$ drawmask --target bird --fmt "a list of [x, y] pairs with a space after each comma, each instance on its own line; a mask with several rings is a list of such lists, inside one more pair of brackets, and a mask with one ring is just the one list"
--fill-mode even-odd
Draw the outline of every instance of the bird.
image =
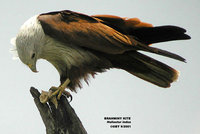
[[45, 103], [50, 100], [59, 100], [62, 94], [70, 96], [69, 92], [64, 90], [67, 88], [73, 92], [77, 92], [77, 88], [82, 88], [82, 79], [87, 83], [90, 76], [94, 77], [97, 73], [101, 73], [113, 68], [121, 69], [131, 74], [155, 85], [165, 88], [170, 87], [171, 83], [177, 80], [179, 73], [177, 70], [153, 58], [142, 53], [143, 52], [147, 52], [157, 54], [184, 62], [187, 62], [183, 57], [168, 51], [153, 47], [151, 44], [169, 41], [180, 40], [186, 40], [192, 38], [186, 34], [186, 29], [174, 25], [154, 26], [152, 24], [140, 21], [140, 19], [136, 18], [121, 17], [113, 15], [89, 15], [69, 10], [63, 10], [59, 11], [53, 11], [36, 15], [27, 20], [21, 27], [17, 35], [12, 42], [14, 42], [19, 59], [34, 72], [38, 72], [36, 68], [36, 63], [38, 59], [44, 59], [51, 63], [57, 70], [60, 76], [60, 85], [57, 87], [52, 86], [50, 91], [41, 93], [41, 102]]

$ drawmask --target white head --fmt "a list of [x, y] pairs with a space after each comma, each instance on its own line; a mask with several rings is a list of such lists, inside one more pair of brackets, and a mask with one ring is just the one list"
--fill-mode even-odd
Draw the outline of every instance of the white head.
[[39, 16], [37, 15], [32, 17], [28, 20], [22, 25], [18, 34], [14, 42], [16, 43], [16, 51], [17, 49], [18, 56], [22, 62], [28, 66], [33, 72], [37, 72], [36, 65], [37, 60], [40, 58], [41, 51], [42, 47], [45, 42], [45, 35], [41, 25], [37, 18]]

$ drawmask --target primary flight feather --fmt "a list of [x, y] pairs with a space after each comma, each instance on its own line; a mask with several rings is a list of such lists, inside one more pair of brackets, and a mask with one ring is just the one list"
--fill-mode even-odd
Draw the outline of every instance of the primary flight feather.
[[[142, 79], [161, 87], [169, 87], [171, 83], [177, 79], [179, 72], [165, 64], [158, 61], [139, 52], [140, 51], [144, 51], [169, 57], [181, 61], [185, 61], [185, 59], [178, 55], [157, 48], [151, 47], [151, 44], [166, 41], [190, 39], [189, 35], [185, 34], [186, 30], [180, 27], [168, 25], [169, 26], [161, 26], [153, 27], [151, 24], [142, 22], [136, 18], [123, 18], [111, 15], [95, 15], [91, 16], [67, 10], [63, 11], [59, 11], [40, 14], [33, 17], [23, 24], [15, 40], [17, 52], [20, 59], [24, 64], [28, 65], [33, 72], [37, 72], [36, 63], [38, 59], [45, 59], [51, 63], [56, 68], [60, 75], [62, 91], [65, 86], [70, 89], [72, 91], [76, 91], [76, 87], [81, 87], [80, 79], [84, 79], [87, 83], [88, 75], [94, 76], [97, 72], [103, 72], [108, 69], [113, 68], [122, 69]], [[65, 82], [67, 83], [63, 86], [62, 86]]]

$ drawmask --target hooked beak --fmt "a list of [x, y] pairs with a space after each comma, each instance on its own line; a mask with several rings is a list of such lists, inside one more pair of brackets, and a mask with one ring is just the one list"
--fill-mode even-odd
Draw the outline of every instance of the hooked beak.
[[34, 72], [37, 73], [38, 72], [36, 68], [36, 63], [35, 65], [29, 64], [28, 63], [28, 67]]

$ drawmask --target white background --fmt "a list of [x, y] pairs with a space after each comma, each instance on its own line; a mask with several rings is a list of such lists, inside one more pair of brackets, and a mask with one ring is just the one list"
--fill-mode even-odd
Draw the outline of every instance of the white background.
[[[41, 90], [47, 90], [52, 86], [59, 86], [59, 76], [56, 70], [48, 61], [40, 60], [37, 65], [39, 73], [33, 73], [24, 65], [18, 60], [12, 60], [12, 54], [9, 53], [9, 49], [11, 48], [10, 39], [16, 35], [21, 25], [29, 18], [34, 15], [51, 11], [66, 9], [84, 13], [89, 15], [100, 14], [110, 14], [125, 17], [139, 17], [142, 21], [151, 23], [154, 25], [163, 25], [172, 24], [186, 28], [193, 39], [186, 41], [176, 41], [157, 44], [153, 45], [154, 46], [174, 52], [186, 58], [188, 63], [183, 63], [171, 59], [153, 55], [152, 56], [168, 64], [181, 72], [178, 82], [173, 83], [171, 88], [163, 89], [135, 77], [122, 70], [118, 70], [114, 69], [102, 74], [97, 75], [95, 79], [90, 79], [90, 86], [84, 84], [84, 88], [79, 90], [77, 94], [72, 93], [74, 98], [71, 104], [75, 110], [89, 134], [182, 134], [200, 134], [200, 128], [200, 69], [199, 58], [200, 40], [199, 36], [200, 32], [199, 24], [200, 18], [200, 0], [194, 0], [187, 1], [179, 0], [169, 0], [165, 1], [157, 0], [123, 0], [119, 1], [113, 0], [101, 0], [97, 1], [91, 0], [56, 0], [52, 1], [48, 0], [20, 0], [16, 1], [10, 0], [6, 0], [0, 4], [1, 15], [0, 24], [0, 58], [1, 64], [0, 69], [1, 73], [0, 78], [1, 83], [0, 87], [0, 133], [13, 134], [13, 133], [24, 134], [45, 134], [45, 128], [38, 111], [29, 92], [29, 88], [33, 86]], [[111, 129], [103, 118], [109, 116], [118, 116], [120, 117], [127, 116], [131, 117], [132, 124], [130, 129]]]

